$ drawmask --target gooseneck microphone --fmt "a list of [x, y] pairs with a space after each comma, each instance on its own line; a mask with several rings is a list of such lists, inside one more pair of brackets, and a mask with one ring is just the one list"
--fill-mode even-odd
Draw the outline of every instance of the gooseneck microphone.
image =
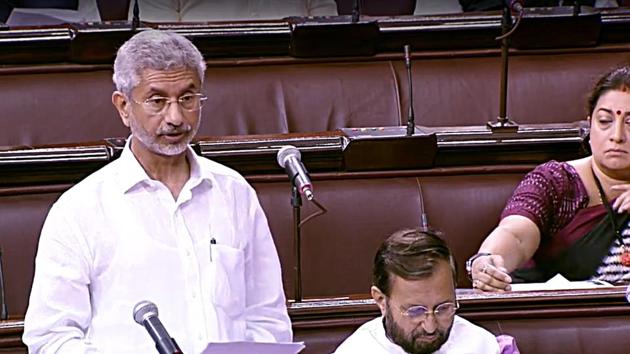
[[407, 124], [406, 133], [407, 136], [412, 136], [415, 131], [415, 117], [413, 103], [414, 99], [413, 94], [412, 73], [411, 68], [411, 62], [410, 45], [405, 45], [404, 48], [405, 64], [408, 78], [409, 88], [409, 108]]
[[310, 201], [314, 199], [313, 191], [313, 187], [305, 167], [301, 161], [301, 152], [294, 146], [288, 145], [281, 148], [278, 152], [277, 157], [277, 161], [280, 166], [285, 169], [290, 179], [299, 192], [299, 193], [303, 195]]
[[157, 307], [154, 303], [145, 300], [140, 302], [134, 306], [133, 313], [134, 320], [139, 324], [144, 326], [152, 338], [156, 345], [156, 348], [160, 354], [182, 354], [182, 352], [173, 338], [171, 338], [159, 319]]

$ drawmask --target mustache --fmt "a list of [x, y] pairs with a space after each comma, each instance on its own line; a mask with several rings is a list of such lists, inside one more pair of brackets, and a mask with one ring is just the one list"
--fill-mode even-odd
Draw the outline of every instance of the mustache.
[[176, 126], [169, 125], [165, 127], [159, 127], [156, 132], [157, 135], [159, 135], [182, 134], [190, 132], [192, 130], [192, 126], [188, 124], [187, 124], [180, 126], [176, 127]]

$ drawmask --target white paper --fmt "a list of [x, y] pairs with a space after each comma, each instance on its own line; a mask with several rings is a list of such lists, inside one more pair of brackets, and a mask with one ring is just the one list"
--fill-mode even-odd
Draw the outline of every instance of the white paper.
[[603, 281], [596, 280], [576, 281], [570, 281], [558, 274], [544, 283], [529, 283], [513, 284], [511, 285], [512, 291], [527, 291], [550, 290], [584, 289], [606, 287], [612, 287], [612, 285]]
[[227, 342], [223, 343], [209, 343], [207, 348], [201, 354], [250, 354], [254, 353], [259, 354], [295, 354], [300, 352], [305, 347], [303, 342], [291, 343], [270, 343], [248, 342]]

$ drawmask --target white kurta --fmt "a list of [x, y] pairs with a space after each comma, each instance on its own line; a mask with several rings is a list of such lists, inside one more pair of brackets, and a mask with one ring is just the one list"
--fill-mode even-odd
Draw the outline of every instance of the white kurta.
[[[448, 339], [443, 345], [435, 354], [499, 354], [499, 346], [495, 336], [486, 330], [469, 322], [459, 316], [455, 316], [454, 323]], [[390, 341], [387, 337], [383, 325], [383, 317], [379, 317], [364, 324], [341, 344], [337, 349], [334, 354], [406, 354], [406, 352], [399, 346]]]
[[25, 323], [24, 341], [32, 353], [155, 353], [154, 344], [145, 329], [133, 321], [132, 310], [139, 301], [148, 300], [158, 305], [160, 320], [185, 353], [200, 353], [208, 342], [237, 340], [270, 341], [292, 341], [292, 334], [282, 286], [280, 264], [265, 216], [254, 191], [239, 174], [228, 168], [196, 155], [189, 149], [187, 153], [191, 164], [191, 176], [176, 201], [163, 184], [149, 178], [127, 146], [120, 157], [64, 193], [51, 209], [43, 228], [36, 259], [36, 271]]

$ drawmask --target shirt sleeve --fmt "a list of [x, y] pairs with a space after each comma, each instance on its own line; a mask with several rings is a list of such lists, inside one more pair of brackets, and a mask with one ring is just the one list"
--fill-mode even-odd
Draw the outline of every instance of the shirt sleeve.
[[501, 219], [511, 215], [521, 215], [533, 221], [538, 227], [542, 235], [552, 235], [571, 220], [579, 208], [584, 207], [588, 200], [586, 192], [576, 171], [568, 164], [554, 161], [550, 161], [537, 167], [523, 178], [508, 201], [501, 215]]
[[91, 317], [91, 309], [89, 291], [89, 283], [90, 265], [87, 245], [84, 238], [78, 236], [77, 228], [65, 216], [73, 214], [56, 204], [52, 208], [45, 222], [41, 233], [36, 260], [34, 280], [30, 296], [29, 305], [25, 318], [23, 341], [29, 347], [29, 353], [99, 353], [97, 349], [84, 339]]
[[251, 230], [251, 239], [245, 250], [246, 307], [245, 311], [246, 323], [246, 336], [247, 340], [263, 342], [292, 342], [292, 336], [291, 323], [287, 312], [286, 301], [282, 284], [282, 274], [278, 255], [270, 231], [266, 217], [253, 189], [249, 187], [249, 199], [248, 221], [254, 226]]

